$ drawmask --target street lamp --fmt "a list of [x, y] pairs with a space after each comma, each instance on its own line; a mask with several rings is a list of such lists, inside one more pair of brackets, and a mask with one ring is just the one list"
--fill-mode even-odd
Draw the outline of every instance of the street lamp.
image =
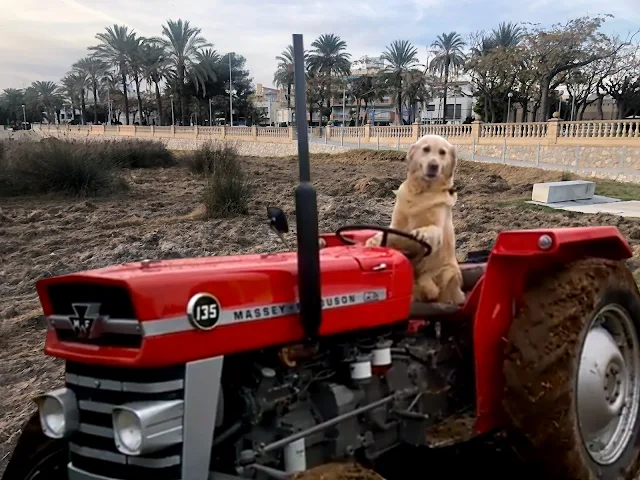
[[27, 125], [26, 118], [25, 104], [22, 104], [23, 116], [23, 128], [26, 129], [26, 123]]
[[174, 103], [173, 98], [174, 100], [174, 95], [172, 94], [170, 94], [171, 105], [172, 123], [173, 127], [175, 125], [174, 108]]
[[511, 122], [510, 121], [510, 108], [511, 98], [513, 97], [513, 93], [511, 92], [509, 92], [507, 96], [508, 96], [508, 106], [507, 119], [507, 123]]

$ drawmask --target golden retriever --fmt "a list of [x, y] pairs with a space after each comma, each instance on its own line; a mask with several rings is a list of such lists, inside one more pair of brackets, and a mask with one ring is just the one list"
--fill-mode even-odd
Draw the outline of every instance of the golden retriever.
[[[456, 204], [457, 196], [454, 189], [454, 175], [457, 164], [456, 148], [442, 137], [435, 135], [425, 135], [410, 146], [407, 155], [408, 175], [397, 192], [390, 227], [408, 233], [432, 246], [432, 253], [428, 256], [424, 257], [424, 248], [417, 250], [416, 243], [395, 235], [388, 235], [387, 245], [402, 250], [420, 253], [412, 258], [415, 279], [414, 292], [414, 300], [461, 304], [466, 300], [462, 288], [462, 276], [455, 254], [455, 237], [452, 219], [452, 207]], [[378, 233], [366, 241], [367, 246], [378, 246], [381, 242], [383, 233]]]

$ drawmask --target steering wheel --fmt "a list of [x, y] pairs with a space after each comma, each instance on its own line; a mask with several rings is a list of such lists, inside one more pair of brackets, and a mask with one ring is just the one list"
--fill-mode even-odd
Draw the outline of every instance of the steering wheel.
[[424, 256], [426, 257], [432, 253], [432, 248], [430, 244], [418, 239], [410, 234], [393, 228], [374, 225], [346, 225], [337, 229], [335, 233], [338, 238], [345, 244], [353, 245], [357, 243], [356, 241], [347, 238], [343, 236], [343, 233], [347, 231], [375, 230], [383, 233], [381, 244], [381, 246], [386, 246], [389, 233], [390, 234], [397, 235], [412, 241], [418, 244], [426, 250]]

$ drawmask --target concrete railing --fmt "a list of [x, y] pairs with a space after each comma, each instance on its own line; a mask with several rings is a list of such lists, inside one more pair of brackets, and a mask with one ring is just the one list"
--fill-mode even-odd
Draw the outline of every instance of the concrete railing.
[[[333, 142], [350, 143], [375, 143], [392, 146], [409, 145], [425, 134], [441, 135], [453, 143], [460, 145], [510, 145], [609, 146], [619, 146], [640, 147], [640, 120], [581, 121], [569, 122], [560, 121], [555, 118], [545, 122], [486, 124], [477, 121], [470, 124], [425, 125], [417, 124], [398, 126], [372, 126], [368, 124], [360, 127], [327, 127], [310, 129], [311, 136]], [[130, 136], [145, 138], [178, 138], [217, 139], [231, 138], [235, 140], [271, 143], [290, 143], [295, 141], [295, 127], [193, 126], [112, 126], [100, 125], [78, 126], [44, 124], [40, 127], [44, 133], [83, 135]]]

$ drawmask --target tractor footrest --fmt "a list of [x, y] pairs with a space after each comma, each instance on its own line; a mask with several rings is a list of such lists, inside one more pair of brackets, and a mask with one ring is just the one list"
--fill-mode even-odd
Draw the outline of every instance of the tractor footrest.
[[444, 447], [468, 441], [476, 436], [475, 427], [476, 416], [471, 412], [467, 412], [451, 416], [443, 421], [427, 427], [425, 434], [425, 444], [430, 447]]
[[413, 302], [411, 305], [409, 317], [415, 319], [429, 319], [440, 316], [447, 316], [455, 314], [462, 309], [461, 305], [443, 303], [429, 302]]

